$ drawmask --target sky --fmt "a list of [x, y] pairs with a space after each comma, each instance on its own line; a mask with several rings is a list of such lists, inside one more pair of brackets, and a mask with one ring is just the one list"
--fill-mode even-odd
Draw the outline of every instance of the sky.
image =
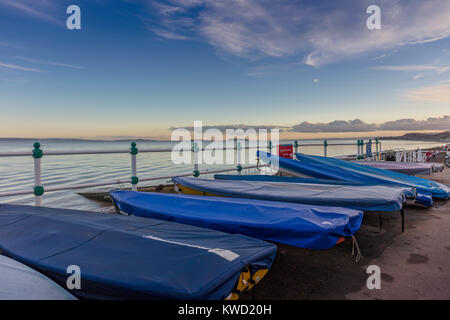
[[[191, 127], [195, 120], [201, 120], [205, 125], [225, 127], [235, 125], [283, 127], [285, 137], [311, 138], [324, 136], [343, 137], [381, 134], [394, 135], [421, 130], [450, 130], [450, 1], [446, 0], [324, 0], [306, 1], [284, 0], [114, 0], [67, 1], [63, 0], [0, 0], [0, 137], [62, 137], [85, 138], [131, 137], [170, 138], [170, 128]], [[68, 5], [79, 5], [81, 12], [81, 30], [69, 30], [66, 25]], [[374, 3], [380, 7], [381, 29], [368, 29], [366, 22], [371, 15], [366, 9]]]

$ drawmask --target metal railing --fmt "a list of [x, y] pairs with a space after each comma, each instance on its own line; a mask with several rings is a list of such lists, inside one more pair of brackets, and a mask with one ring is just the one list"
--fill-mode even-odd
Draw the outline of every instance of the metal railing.
[[[35, 206], [41, 206], [44, 192], [49, 192], [105, 186], [119, 184], [127, 184], [131, 183], [132, 191], [137, 191], [137, 185], [139, 182], [169, 179], [174, 177], [173, 175], [169, 176], [146, 177], [138, 178], [137, 173], [137, 157], [138, 153], [172, 152], [173, 150], [168, 148], [164, 149], [138, 149], [135, 142], [132, 142], [129, 150], [94, 150], [72, 151], [46, 151], [45, 156], [83, 155], [106, 154], [131, 154], [131, 178], [128, 180], [111, 180], [89, 183], [63, 185], [43, 188], [42, 183], [42, 172], [41, 163], [44, 153], [39, 142], [33, 144], [34, 149], [30, 152], [0, 152], [0, 157], [19, 157], [32, 156], [34, 160], [34, 187], [32, 190], [26, 189], [0, 192], [0, 197], [23, 195], [32, 193], [35, 197]], [[233, 168], [214, 170], [199, 171], [198, 160], [198, 154], [200, 150], [205, 151], [232, 150], [239, 151], [247, 149], [258, 148], [257, 146], [241, 146], [239, 141], [234, 148], [198, 148], [197, 142], [194, 142], [191, 149], [194, 155], [194, 170], [189, 173], [180, 174], [175, 176], [191, 176], [197, 177], [200, 175], [236, 171], [240, 174], [244, 170], [270, 166], [271, 164], [246, 166], [242, 166], [241, 161], [241, 152], [237, 152], [237, 165]], [[297, 139], [292, 145], [293, 154], [298, 153], [298, 147], [320, 146], [324, 146], [324, 156], [327, 156], [327, 148], [333, 146], [343, 146], [356, 145], [351, 143], [333, 144], [328, 144], [327, 140], [324, 140], [323, 144], [298, 144]], [[356, 157], [359, 158], [363, 157], [363, 150], [364, 144], [363, 140], [358, 140]], [[376, 139], [376, 155], [378, 156], [381, 152], [381, 143]], [[370, 152], [372, 141], [366, 142], [367, 154]], [[272, 152], [272, 144], [270, 141], [267, 146], [268, 151]]]

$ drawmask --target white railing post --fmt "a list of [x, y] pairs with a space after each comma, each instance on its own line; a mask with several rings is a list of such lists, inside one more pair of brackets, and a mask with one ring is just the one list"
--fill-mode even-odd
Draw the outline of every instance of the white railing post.
[[328, 145], [327, 140], [324, 140], [323, 147], [324, 145], [324, 157], [327, 157], [327, 147]]
[[131, 158], [131, 170], [132, 178], [131, 176], [132, 191], [137, 191], [137, 185], [139, 181], [139, 179], [137, 176], [137, 159], [138, 149], [135, 142], [133, 142], [132, 141], [130, 150]]
[[293, 156], [294, 160], [296, 157], [297, 152], [298, 154], [298, 146], [299, 148], [298, 142], [296, 139], [294, 142], [293, 148], [294, 146], [294, 152]]
[[238, 140], [236, 144], [237, 160], [237, 164], [236, 169], [239, 175], [242, 173], [241, 157], [242, 147], [240, 142]]
[[363, 151], [364, 145], [364, 141], [362, 140], [358, 140], [357, 143], [357, 158], [358, 160], [363, 159], [364, 159], [364, 149]]
[[376, 159], [377, 161], [381, 160], [379, 158], [379, 143], [378, 138], [375, 139], [376, 145]]
[[372, 141], [373, 140], [369, 139], [366, 145], [366, 157], [372, 159], [373, 159], [372, 146]]
[[359, 144], [360, 146], [360, 141], [358, 138], [357, 143], [357, 148], [356, 159], [358, 160], [360, 156], [359, 150], [360, 152]]
[[198, 156], [199, 150], [197, 142], [194, 142], [193, 145], [192, 150], [194, 154], [194, 169], [193, 173], [194, 177], [198, 177], [200, 174], [198, 162]]
[[40, 149], [40, 145], [41, 146], [39, 142], [35, 142], [33, 146], [34, 146], [34, 148], [32, 152], [32, 155], [34, 159], [34, 186], [33, 193], [35, 196], [35, 206], [41, 206], [42, 204], [42, 196], [44, 192], [44, 189], [42, 185], [42, 176], [41, 163], [41, 159], [43, 155], [43, 151]]

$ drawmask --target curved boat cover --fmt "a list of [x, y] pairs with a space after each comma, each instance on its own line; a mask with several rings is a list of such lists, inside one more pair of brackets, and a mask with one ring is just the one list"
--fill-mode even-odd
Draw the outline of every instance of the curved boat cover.
[[331, 164], [315, 163], [303, 161], [298, 161], [285, 158], [280, 158], [274, 155], [262, 151], [258, 151], [257, 154], [263, 162], [270, 163], [274, 157], [277, 157], [277, 162], [279, 166], [280, 170], [287, 172], [295, 176], [304, 175], [321, 179], [329, 179], [333, 180], [360, 183], [371, 185], [373, 184], [397, 186], [411, 188], [416, 188], [417, 192], [416, 200], [420, 204], [428, 207], [433, 205], [431, 198], [432, 194], [431, 189], [422, 187], [418, 188], [416, 184], [400, 183], [389, 181], [380, 177], [376, 178], [363, 173], [355, 172]]
[[122, 191], [113, 191], [109, 194], [119, 209], [128, 214], [172, 221], [233, 233], [239, 233], [261, 239], [283, 243], [298, 247], [314, 249], [327, 249], [335, 245], [340, 238], [352, 236], [360, 227], [363, 216], [362, 212], [343, 208], [325, 207], [313, 207], [308, 205], [292, 204], [268, 201], [214, 197]]
[[325, 167], [325, 165], [298, 161], [292, 159], [284, 158], [262, 151], [257, 151], [257, 155], [263, 162], [268, 163], [272, 162], [274, 159], [277, 164], [278, 162], [279, 169], [292, 175], [301, 177], [304, 176], [328, 180], [345, 181], [356, 182], [366, 184], [377, 184], [373, 180], [360, 174], [351, 172], [347, 170], [337, 167]]
[[0, 254], [0, 300], [76, 300], [76, 298], [54, 282], [45, 276], [27, 266]]
[[[354, 181], [333, 180], [329, 179], [322, 179], [298, 177], [291, 177], [271, 175], [228, 175], [216, 174], [213, 178], [220, 180], [235, 180], [258, 181], [267, 181], [291, 183], [319, 184], [334, 185], [349, 185], [353, 186], [366, 185], [375, 185], [378, 183], [366, 183]], [[398, 186], [404, 189], [408, 200], [413, 201], [408, 203], [428, 208], [433, 206], [433, 200], [430, 193], [425, 194], [416, 192], [415, 188], [404, 187]]]
[[[81, 274], [81, 288], [70, 291], [78, 297], [112, 299], [225, 299], [236, 289], [246, 289], [242, 286], [241, 273], [248, 275], [263, 275], [270, 267], [276, 254], [276, 245], [241, 235], [232, 235], [212, 230], [159, 220], [137, 217], [72, 210], [13, 205], [0, 205], [0, 249], [5, 254], [40, 271], [64, 287], [68, 278], [67, 267], [73, 265], [78, 266]], [[252, 285], [247, 276], [247, 285]]]
[[355, 163], [363, 165], [377, 168], [392, 171], [410, 175], [430, 175], [433, 171], [434, 164], [420, 163], [405, 162], [383, 161], [352, 161]]
[[249, 198], [263, 200], [277, 201], [317, 205], [336, 206], [367, 211], [394, 211], [401, 210], [406, 199], [406, 191], [400, 188], [394, 188], [377, 185], [369, 186], [328, 185], [272, 182], [212, 180], [184, 177], [176, 177], [171, 180], [178, 184], [196, 190], [226, 197]]
[[342, 160], [334, 158], [297, 154], [297, 159], [301, 162], [310, 163], [315, 165], [332, 166], [332, 169], [339, 168], [344, 169], [350, 173], [362, 175], [376, 181], [392, 184], [406, 186], [414, 187], [418, 190], [431, 193], [433, 197], [441, 199], [447, 199], [450, 194], [450, 187], [427, 179], [412, 176], [368, 166], [361, 165], [357, 163]]
[[323, 179], [300, 177], [293, 177], [273, 175], [265, 175], [261, 174], [255, 175], [243, 175], [221, 174], [215, 174], [213, 179], [224, 180], [234, 180], [257, 181], [265, 181], [293, 183], [319, 184], [340, 185], [349, 185], [353, 186], [362, 185], [376, 185], [376, 183], [367, 183], [352, 181], [347, 181], [327, 179]]

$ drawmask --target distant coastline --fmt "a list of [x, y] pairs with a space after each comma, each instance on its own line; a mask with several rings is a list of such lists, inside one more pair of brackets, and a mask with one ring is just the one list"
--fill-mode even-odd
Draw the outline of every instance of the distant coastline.
[[[97, 142], [101, 143], [116, 142], [173, 142], [168, 139], [127, 138], [115, 139], [94, 139], [72, 138], [4, 138], [0, 137], [0, 142], [8, 141], [9, 142], [19, 141], [24, 142], [36, 142], [34, 141], [48, 142]], [[375, 137], [380, 140], [398, 140], [421, 141], [429, 141], [433, 142], [446, 141], [450, 141], [450, 131], [443, 131], [445, 132], [433, 133], [409, 133], [399, 136], [381, 136]], [[343, 140], [367, 138], [372, 140], [374, 136], [362, 137], [355, 136], [354, 138], [332, 138], [294, 139], [280, 139], [280, 141], [299, 140], [297, 141], [308, 140]], [[202, 140], [205, 142], [211, 142], [211, 140]]]
[[443, 131], [445, 132], [435, 133], [408, 133], [401, 136], [389, 137], [378, 137], [378, 139], [383, 140], [406, 140], [427, 141], [450, 141], [450, 131]]

